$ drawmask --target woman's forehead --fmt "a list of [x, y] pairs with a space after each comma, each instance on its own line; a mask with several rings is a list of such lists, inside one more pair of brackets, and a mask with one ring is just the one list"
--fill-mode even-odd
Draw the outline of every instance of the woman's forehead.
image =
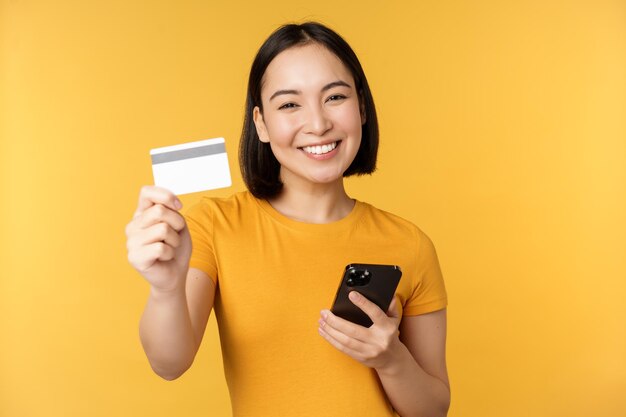
[[317, 43], [307, 43], [309, 44], [295, 46], [284, 50], [273, 59], [268, 66], [262, 78], [262, 89], [285, 88], [298, 88], [322, 86], [335, 81], [341, 80], [354, 87], [352, 74], [339, 58], [326, 47]]

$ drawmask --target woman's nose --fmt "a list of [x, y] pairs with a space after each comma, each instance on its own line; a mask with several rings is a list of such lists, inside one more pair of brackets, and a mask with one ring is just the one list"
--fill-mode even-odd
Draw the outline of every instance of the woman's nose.
[[307, 118], [305, 128], [306, 133], [314, 134], [318, 136], [323, 136], [326, 132], [332, 128], [332, 122], [328, 115], [323, 108], [319, 107], [311, 107], [307, 113]]

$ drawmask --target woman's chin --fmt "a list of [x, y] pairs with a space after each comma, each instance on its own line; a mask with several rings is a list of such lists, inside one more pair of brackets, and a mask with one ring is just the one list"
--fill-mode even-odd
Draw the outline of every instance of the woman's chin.
[[342, 175], [336, 176], [338, 175], [335, 175], [331, 176], [317, 176], [310, 179], [311, 183], [322, 186], [331, 186], [336, 185], [342, 182], [343, 177]]
[[306, 176], [309, 181], [313, 183], [322, 184], [329, 184], [337, 182], [343, 180], [343, 172], [335, 167], [335, 169], [328, 169], [328, 166], [327, 169], [309, 170]]
[[305, 185], [307, 182], [309, 186], [331, 186], [342, 183], [343, 179], [343, 172], [339, 170], [311, 170], [302, 172], [297, 174], [293, 171], [289, 171], [283, 170], [281, 173], [281, 180], [288, 186], [291, 184], [295, 186], [297, 184]]

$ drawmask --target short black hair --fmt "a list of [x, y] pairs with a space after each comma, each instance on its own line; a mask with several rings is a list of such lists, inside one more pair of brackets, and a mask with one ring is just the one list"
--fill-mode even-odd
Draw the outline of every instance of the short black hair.
[[253, 119], [253, 110], [257, 105], [262, 113], [261, 91], [262, 79], [269, 64], [279, 53], [292, 47], [315, 43], [325, 47], [339, 58], [342, 63], [348, 68], [354, 80], [359, 99], [365, 110], [365, 122], [362, 126], [362, 135], [360, 147], [352, 163], [342, 176], [370, 174], [375, 171], [379, 139], [378, 123], [373, 98], [365, 75], [357, 56], [347, 42], [338, 34], [329, 28], [317, 22], [307, 22], [302, 24], [287, 24], [280, 27], [270, 35], [260, 48], [252, 64], [249, 77], [244, 120], [239, 149], [239, 162], [243, 179], [249, 191], [257, 198], [266, 199], [278, 195], [284, 186], [280, 178], [280, 164], [273, 154], [269, 143], [260, 142]]

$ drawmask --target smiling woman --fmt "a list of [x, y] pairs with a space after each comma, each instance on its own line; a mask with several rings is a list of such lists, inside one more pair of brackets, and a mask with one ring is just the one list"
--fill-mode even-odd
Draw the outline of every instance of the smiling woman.
[[[338, 58], [324, 47], [314, 43], [290, 48], [277, 55], [267, 68], [263, 80], [261, 106], [254, 106], [253, 116], [257, 132], [261, 142], [270, 144], [272, 153], [281, 165], [280, 178], [284, 185], [296, 181], [308, 182], [310, 189], [326, 188], [329, 182], [341, 182], [344, 173], [353, 161], [361, 143], [361, 129], [365, 120], [353, 79], [349, 71]], [[327, 163], [309, 162], [310, 159]]]
[[[283, 186], [280, 175], [280, 165], [267, 141], [260, 141], [257, 123], [266, 113], [284, 106], [287, 111], [296, 111], [297, 107], [306, 104], [305, 115], [312, 110], [309, 102], [301, 104], [289, 101], [306, 93], [297, 85], [311, 76], [316, 82], [314, 93], [326, 98], [331, 102], [344, 100], [343, 95], [350, 93], [349, 101], [358, 103], [362, 125], [361, 143], [351, 165], [343, 172], [343, 176], [370, 174], [375, 171], [378, 146], [378, 122], [373, 98], [363, 69], [355, 53], [345, 40], [329, 29], [317, 24], [307, 23], [300, 25], [286, 25], [276, 32], [261, 46], [252, 65], [248, 83], [245, 118], [241, 139], [239, 155], [243, 178], [249, 190], [258, 198], [272, 198], [281, 191]], [[324, 66], [324, 76], [303, 63], [292, 70], [279, 65], [275, 60], [294, 62], [294, 58], [306, 58], [308, 65]], [[270, 76], [275, 72], [273, 88], [266, 85]], [[319, 140], [308, 145], [322, 145], [326, 142]], [[322, 94], [338, 88], [338, 94]], [[276, 105], [279, 96], [284, 96], [280, 104]]]
[[[344, 187], [344, 176], [373, 173], [377, 163], [378, 129], [375, 107], [364, 72], [352, 49], [337, 33], [317, 23], [281, 26], [261, 47], [251, 68], [239, 161], [248, 190], [225, 198], [204, 198], [181, 217], [181, 203], [169, 190], [145, 186], [140, 193], [139, 205], [127, 229], [130, 262], [151, 283], [151, 293], [141, 321], [140, 332], [144, 349], [153, 369], [165, 379], [175, 379], [190, 367], [199, 348], [210, 312], [215, 307], [234, 416], [296, 415], [301, 416], [410, 416], [415, 415], [446, 416], [451, 398], [445, 356], [447, 295], [433, 243], [415, 224], [348, 196]], [[345, 265], [357, 262], [399, 266], [403, 273], [392, 303], [383, 309], [353, 290], [349, 299], [372, 320], [368, 328], [340, 318], [324, 308], [331, 301]]]

